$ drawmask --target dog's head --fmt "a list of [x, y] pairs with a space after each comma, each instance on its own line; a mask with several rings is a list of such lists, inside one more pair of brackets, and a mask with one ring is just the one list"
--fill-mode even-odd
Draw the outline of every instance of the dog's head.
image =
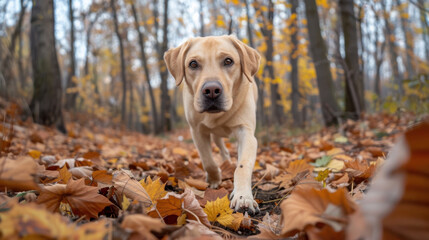
[[233, 102], [233, 91], [244, 81], [252, 82], [254, 76], [258, 69], [260, 60], [260, 56], [257, 51], [249, 47], [233, 36], [213, 36], [211, 37], [193, 38], [188, 40], [179, 47], [171, 49], [165, 53], [164, 58], [168, 69], [176, 81], [176, 85], [180, 85], [184, 78], [194, 99], [194, 107], [197, 112], [201, 112], [215, 113], [230, 110]]

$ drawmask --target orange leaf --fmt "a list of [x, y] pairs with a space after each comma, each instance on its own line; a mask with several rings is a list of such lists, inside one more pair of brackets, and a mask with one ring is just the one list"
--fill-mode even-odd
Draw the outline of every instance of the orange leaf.
[[191, 176], [190, 178], [186, 178], [185, 181], [187, 184], [198, 189], [199, 190], [206, 190], [209, 185], [206, 181], [199, 180], [197, 179], [193, 179]]
[[287, 169], [286, 170], [287, 172], [292, 174], [295, 175], [306, 170], [309, 170], [310, 172], [313, 170], [313, 166], [309, 164], [308, 164], [306, 160], [302, 159], [303, 160], [296, 160], [290, 163]]
[[68, 170], [66, 165], [64, 165], [59, 171], [59, 175], [56, 181], [59, 183], [67, 184], [69, 180], [70, 178], [71, 180], [72, 175]]
[[107, 173], [107, 170], [99, 170], [92, 172], [92, 174], [93, 180], [99, 182], [110, 185], [111, 183], [112, 185], [112, 180], [113, 176], [112, 175]]
[[318, 231], [325, 231], [324, 226], [325, 226], [334, 230], [333, 232], [339, 232], [343, 235], [350, 214], [354, 212], [355, 206], [353, 202], [348, 199], [346, 189], [340, 189], [332, 193], [326, 189], [318, 190], [305, 186], [300, 186], [293, 191], [289, 198], [285, 200], [281, 203], [283, 227], [282, 232], [282, 236], [294, 236], [298, 231], [303, 231], [312, 236], [317, 235]]
[[39, 159], [41, 155], [41, 152], [36, 150], [30, 150], [28, 154], [34, 159]]
[[156, 209], [159, 211], [157, 213], [157, 211], [154, 210], [148, 213], [148, 215], [155, 218], [159, 217], [158, 213], [162, 216], [160, 217], [165, 217], [170, 215], [174, 215], [179, 216], [182, 214], [182, 207], [183, 199], [177, 197], [169, 194], [167, 199], [159, 199], [156, 205]]
[[22, 157], [15, 160], [3, 157], [4, 158], [0, 158], [0, 188], [2, 192], [4, 189], [17, 191], [36, 190], [40, 188], [36, 183], [34, 177], [37, 171], [37, 165], [35, 161], [30, 157], [26, 156], [27, 157]]
[[43, 188], [37, 202], [44, 205], [51, 211], [56, 212], [62, 201], [64, 201], [68, 203], [72, 209], [73, 213], [79, 216], [85, 216], [86, 219], [94, 218], [98, 218], [98, 213], [103, 210], [106, 206], [113, 205], [105, 196], [98, 194], [98, 187], [92, 187], [84, 185], [84, 179], [80, 179], [76, 181], [70, 179], [67, 185], [61, 184], [57, 184], [52, 186], [48, 186]]
[[166, 225], [159, 219], [152, 218], [141, 214], [134, 214], [125, 216], [121, 224], [121, 228], [130, 230], [133, 232], [129, 239], [141, 239], [154, 240], [159, 239], [152, 234], [156, 232], [161, 232]]
[[155, 205], [158, 199], [160, 199], [164, 197], [167, 193], [164, 189], [166, 184], [164, 183], [163, 185], [159, 178], [154, 181], [153, 182], [150, 176], [149, 176], [145, 179], [147, 180], [141, 180], [140, 183], [146, 191], [148, 194], [151, 200], [153, 205]]

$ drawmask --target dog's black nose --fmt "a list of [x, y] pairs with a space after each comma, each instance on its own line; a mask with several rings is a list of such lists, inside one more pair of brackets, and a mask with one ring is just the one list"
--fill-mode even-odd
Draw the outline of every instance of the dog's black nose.
[[222, 89], [223, 91], [222, 85], [217, 81], [209, 81], [205, 83], [204, 83], [201, 90], [203, 95], [204, 96], [210, 99], [214, 99], [213, 100], [217, 98], [222, 94]]

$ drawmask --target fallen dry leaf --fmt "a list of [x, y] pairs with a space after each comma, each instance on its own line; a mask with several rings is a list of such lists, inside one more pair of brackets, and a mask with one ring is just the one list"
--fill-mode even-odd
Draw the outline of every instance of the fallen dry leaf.
[[131, 234], [130, 239], [140, 239], [155, 240], [159, 238], [153, 234], [162, 232], [166, 225], [159, 219], [153, 218], [140, 214], [129, 215], [125, 216], [121, 224], [121, 227], [132, 231], [132, 236]]
[[210, 188], [206, 190], [204, 194], [204, 198], [200, 200], [199, 201], [201, 206], [206, 206], [204, 205], [208, 202], [206, 201], [214, 201], [218, 198], [222, 199], [223, 197], [228, 195], [229, 193], [225, 188], [215, 189]]
[[207, 215], [210, 222], [217, 222], [224, 226], [230, 226], [235, 218], [232, 215], [233, 211], [230, 207], [230, 202], [227, 196], [226, 196], [221, 199], [219, 199], [219, 198], [214, 201], [208, 201], [205, 206], [204, 211]]
[[96, 222], [87, 223], [77, 227], [73, 224], [69, 224], [67, 219], [57, 213], [51, 213], [35, 204], [27, 204], [23, 205], [15, 203], [10, 210], [0, 212], [0, 234], [2, 239], [17, 239], [16, 237], [31, 239], [94, 239], [104, 239], [107, 235], [107, 231], [106, 222], [101, 220]]
[[59, 207], [61, 202], [67, 202], [70, 206], [74, 214], [80, 216], [85, 216], [86, 219], [94, 218], [98, 218], [98, 213], [103, 210], [106, 206], [113, 205], [107, 198], [102, 195], [98, 193], [98, 189], [95, 187], [86, 186], [84, 183], [84, 179], [80, 179], [75, 181], [71, 179], [70, 180], [67, 185], [63, 184], [58, 184], [50, 186], [44, 187], [41, 192], [37, 201], [38, 203], [46, 206], [50, 211], [55, 212], [59, 212]]
[[5, 157], [0, 158], [0, 187], [1, 191], [10, 190], [18, 191], [35, 190], [39, 189], [39, 187], [35, 181], [35, 175], [37, 171], [37, 163], [30, 157], [24, 156], [26, 157], [20, 157], [16, 159], [13, 159]]
[[150, 176], [148, 176], [144, 181], [143, 178], [140, 182], [140, 183], [146, 191], [148, 194], [151, 200], [153, 205], [155, 205], [158, 199], [160, 199], [164, 197], [167, 193], [164, 189], [166, 184], [164, 183], [163, 185], [159, 178], [154, 181], [152, 180]]
[[112, 182], [113, 176], [111, 174], [107, 173], [107, 170], [99, 170], [92, 172], [92, 177], [94, 181], [110, 185]]
[[195, 179], [194, 180], [191, 176], [190, 178], [186, 178], [185, 181], [187, 184], [193, 187], [194, 187], [199, 190], [205, 190], [207, 189], [209, 185], [206, 181]]
[[141, 202], [146, 207], [148, 207], [152, 205], [152, 203], [151, 199], [149, 195], [140, 183], [136, 180], [130, 177], [130, 175], [123, 170], [119, 170], [119, 171], [114, 172], [112, 180], [113, 184], [113, 186], [117, 189], [120, 194], [124, 194], [129, 198], [133, 200]]
[[337, 233], [345, 237], [345, 229], [347, 225], [349, 215], [354, 212], [355, 206], [353, 202], [347, 198], [347, 192], [343, 189], [339, 189], [335, 192], [331, 193], [326, 189], [319, 190], [306, 186], [298, 186], [289, 197], [281, 203], [282, 217], [283, 226], [281, 234], [285, 237], [292, 236], [301, 231], [305, 231], [310, 236], [317, 236], [319, 231], [329, 231], [330, 228], [334, 231], [329, 233]]

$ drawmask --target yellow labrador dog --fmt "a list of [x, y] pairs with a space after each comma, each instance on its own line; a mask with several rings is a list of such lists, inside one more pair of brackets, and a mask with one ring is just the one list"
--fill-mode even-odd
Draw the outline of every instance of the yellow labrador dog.
[[183, 93], [185, 116], [190, 127], [192, 136], [202, 161], [203, 166], [207, 174], [207, 180], [211, 188], [217, 188], [221, 182], [221, 174], [220, 169], [212, 158], [211, 147], [211, 138], [220, 150], [223, 161], [230, 161], [229, 153], [224, 144], [222, 137], [236, 136], [238, 143], [238, 163], [234, 175], [234, 189], [232, 193], [231, 207], [237, 211], [246, 210], [252, 213], [259, 211], [258, 205], [253, 199], [251, 187], [251, 179], [257, 151], [257, 141], [255, 137], [257, 88], [253, 78], [259, 67], [260, 57], [257, 51], [249, 47], [233, 36], [213, 36], [193, 38], [176, 48], [171, 49], [165, 53], [164, 59], [170, 72], [175, 79], [177, 86], [184, 82]]

